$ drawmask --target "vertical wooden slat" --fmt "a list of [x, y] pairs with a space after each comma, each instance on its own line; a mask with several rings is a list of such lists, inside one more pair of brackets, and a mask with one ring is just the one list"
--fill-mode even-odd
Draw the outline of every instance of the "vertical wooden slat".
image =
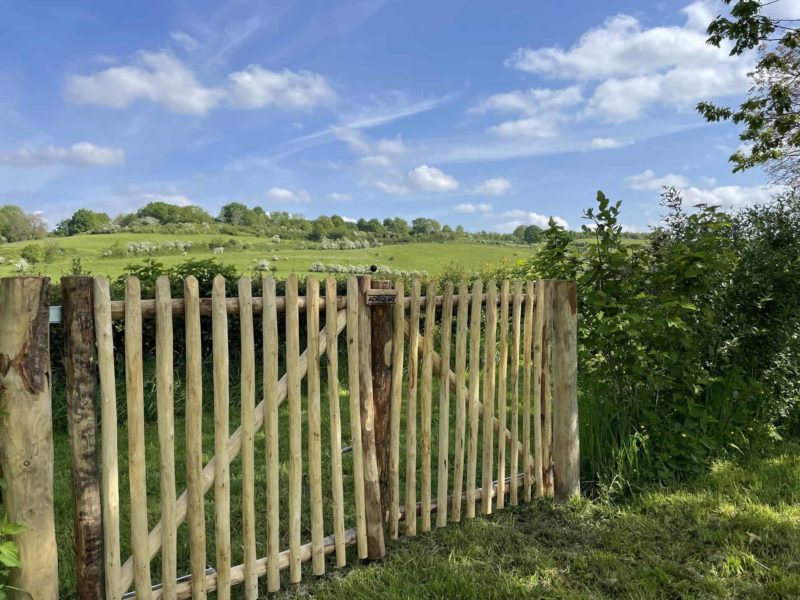
[[162, 531], [161, 553], [162, 559], [162, 589], [164, 598], [174, 598], [177, 574], [177, 548], [176, 497], [174, 448], [174, 402], [172, 309], [169, 278], [162, 276], [157, 279], [155, 288], [156, 320], [156, 360], [158, 435], [159, 439], [161, 507]]
[[102, 498], [105, 569], [105, 590], [107, 600], [118, 600], [122, 594], [120, 588], [119, 480], [118, 472], [117, 405], [109, 282], [106, 278], [94, 278], [94, 310], [99, 379], [101, 422], [101, 438]]
[[532, 483], [531, 472], [532, 466], [530, 462], [531, 406], [532, 349], [534, 286], [532, 281], [528, 281], [524, 306], [524, 331], [523, 354], [524, 361], [523, 374], [523, 421], [522, 425], [523, 431], [523, 470], [524, 498], [527, 503], [531, 500]]
[[472, 519], [475, 515], [475, 502], [478, 438], [480, 395], [480, 351], [481, 329], [481, 310], [483, 285], [481, 280], [475, 280], [472, 289], [470, 327], [469, 385], [469, 418], [470, 432], [467, 462], [466, 504], [466, 517]]
[[467, 390], [465, 378], [466, 369], [467, 329], [469, 294], [468, 281], [462, 280], [459, 287], [456, 336], [455, 377], [456, 407], [454, 461], [454, 471], [451, 518], [452, 522], [459, 522], [461, 518], [461, 512], [465, 451], [467, 395]]
[[375, 427], [376, 423], [372, 381], [371, 317], [370, 309], [366, 304], [366, 292], [370, 287], [371, 279], [367, 275], [359, 279], [358, 310], [359, 354], [359, 380], [360, 392], [362, 439], [365, 503], [365, 516], [367, 531], [368, 558], [373, 559], [382, 558], [385, 553], [383, 519], [377, 458]]
[[74, 540], [76, 585], [78, 597], [87, 599], [104, 597], [104, 574], [100, 468], [98, 460], [97, 420], [95, 406], [97, 382], [97, 365], [95, 355], [95, 337], [93, 307], [93, 285], [91, 276], [66, 276], [61, 279], [63, 303], [63, 323], [65, 346], [65, 366], [67, 397], [67, 415], [70, 444], [73, 506], [77, 508], [74, 512]]
[[[58, 598], [58, 573], [53, 489], [54, 459], [52, 423], [51, 372], [48, 317], [49, 313], [48, 290], [50, 279], [39, 277], [0, 278], [0, 354], [3, 364], [0, 374], [0, 469], [7, 483], [3, 491], [3, 505], [10, 520], [23, 526], [23, 530], [14, 537], [23, 567], [11, 570], [10, 585], [33, 592], [32, 600], [54, 600]], [[23, 598], [23, 593], [15, 594], [14, 598]]]
[[231, 583], [230, 498], [230, 483], [228, 439], [229, 435], [229, 365], [227, 312], [225, 292], [225, 279], [219, 275], [213, 279], [212, 294], [212, 339], [214, 402], [215, 476], [214, 484], [215, 498], [215, 531], [217, 583], [216, 592], [218, 600], [229, 600]]
[[267, 500], [267, 592], [277, 592], [280, 588], [279, 554], [280, 550], [280, 520], [279, 507], [280, 485], [278, 397], [278, 330], [275, 281], [271, 276], [262, 279], [263, 297], [263, 357], [264, 363], [263, 380], [263, 391], [265, 411], [266, 478]]
[[483, 452], [482, 475], [482, 514], [492, 514], [492, 496], [491, 491], [493, 479], [494, 425], [495, 404], [496, 346], [497, 310], [497, 288], [495, 280], [487, 281], [486, 307], [485, 340], [483, 416]]
[[286, 304], [285, 323], [288, 417], [289, 415], [289, 536], [290, 558], [290, 582], [299, 583], [302, 579], [300, 550], [301, 542], [302, 484], [302, 435], [301, 378], [299, 362], [300, 351], [299, 346], [298, 285], [297, 277], [293, 274], [286, 279]]
[[435, 307], [436, 287], [435, 283], [431, 282], [427, 285], [426, 294], [425, 329], [423, 341], [422, 369], [421, 380], [421, 442], [420, 447], [421, 469], [421, 532], [428, 532], [431, 528], [431, 452], [432, 414], [432, 376], [433, 368], [432, 363], [433, 343], [435, 335]]
[[541, 321], [539, 325], [542, 329], [542, 373], [540, 390], [542, 406], [541, 418], [542, 424], [542, 467], [543, 495], [549, 497], [554, 496], [553, 467], [552, 461], [553, 439], [552, 399], [551, 360], [552, 346], [551, 342], [552, 328], [552, 305], [553, 301], [552, 280], [540, 280], [537, 285], [541, 288], [541, 292], [537, 297], [537, 301], [542, 303], [543, 312]]
[[545, 304], [542, 300], [543, 285], [540, 280], [535, 286], [537, 301], [535, 307], [533, 354], [533, 402], [532, 411], [534, 446], [534, 458], [533, 471], [535, 496], [540, 497], [544, 495], [543, 469], [543, 424], [542, 420], [543, 346], [543, 323], [545, 312]]
[[448, 504], [447, 499], [449, 468], [449, 426], [450, 404], [450, 354], [452, 327], [453, 295], [453, 282], [446, 282], [444, 287], [443, 296], [441, 328], [441, 353], [439, 413], [438, 450], [437, 501], [437, 527], [446, 527], [448, 516]]
[[580, 493], [578, 410], [577, 391], [577, 292], [575, 282], [557, 280], [554, 284], [553, 372], [554, 386], [553, 445], [555, 497], [560, 500], [566, 500]]
[[[498, 411], [499, 431], [497, 449], [498, 465], [497, 478], [498, 482], [496, 504], [498, 509], [503, 509], [505, 505], [506, 481], [506, 445], [505, 432], [507, 428], [507, 376], [509, 317], [509, 280], [503, 280], [501, 284], [500, 301], [500, 328], [499, 351], [498, 384]], [[511, 453], [517, 453], [517, 448], [512, 444]]]
[[408, 398], [406, 424], [406, 470], [405, 503], [406, 510], [405, 519], [405, 535], [409, 537], [415, 536], [417, 531], [416, 502], [417, 434], [417, 400], [418, 378], [419, 337], [421, 285], [419, 280], [415, 279], [412, 284], [409, 321], [408, 380]]
[[197, 279], [193, 276], [188, 276], [184, 282], [186, 357], [186, 456], [187, 510], [192, 580], [192, 597], [202, 599], [206, 597], [206, 545], [203, 478], [202, 414], [203, 410], [201, 329], [199, 307], [199, 288]]
[[346, 564], [346, 550], [345, 541], [343, 480], [341, 450], [342, 446], [341, 419], [339, 393], [338, 364], [338, 336], [336, 327], [337, 313], [337, 283], [335, 277], [329, 276], [326, 280], [325, 308], [326, 312], [326, 350], [328, 385], [328, 398], [330, 437], [331, 475], [331, 488], [333, 504], [333, 522], [336, 563], [340, 568]]
[[391, 360], [392, 364], [390, 425], [389, 487], [390, 505], [389, 525], [390, 537], [395, 540], [399, 535], [400, 501], [400, 440], [402, 412], [402, 384], [404, 368], [404, 319], [405, 315], [404, 300], [404, 285], [402, 279], [397, 279], [394, 286], [397, 294], [397, 302], [393, 308], [393, 328]]
[[311, 530], [312, 542], [312, 567], [314, 575], [321, 575], [325, 573], [322, 479], [321, 450], [320, 366], [319, 359], [319, 280], [313, 276], [307, 276], [306, 283], [307, 355], [308, 449], [308, 465], [310, 485]]
[[131, 531], [131, 545], [134, 562], [134, 578], [136, 597], [147, 600], [152, 597], [150, 570], [150, 560], [147, 543], [148, 534], [144, 416], [143, 378], [142, 369], [142, 340], [141, 289], [139, 279], [130, 276], [126, 281], [125, 298], [125, 348], [128, 433], [128, 452], [130, 491]]
[[359, 298], [358, 282], [355, 277], [350, 276], [347, 281], [346, 333], [347, 341], [348, 371], [349, 402], [351, 425], [351, 437], [353, 464], [353, 476], [354, 480], [358, 557], [363, 560], [368, 554], [365, 507], [364, 475], [360, 407], [359, 356]]
[[247, 600], [256, 600], [258, 593], [258, 584], [256, 574], [255, 491], [255, 386], [256, 374], [252, 290], [252, 283], [249, 277], [241, 277], [238, 283], [238, 299], [239, 309], [241, 362], [240, 369], [242, 443], [242, 520], [244, 555], [244, 595]]
[[[514, 281], [514, 290], [512, 320], [513, 339], [512, 356], [512, 406], [511, 429], [511, 449], [517, 449], [519, 441], [519, 369], [522, 303], [522, 282]], [[515, 507], [518, 503], [519, 471], [518, 452], [512, 450], [510, 465], [511, 472], [510, 495], [510, 504]]]

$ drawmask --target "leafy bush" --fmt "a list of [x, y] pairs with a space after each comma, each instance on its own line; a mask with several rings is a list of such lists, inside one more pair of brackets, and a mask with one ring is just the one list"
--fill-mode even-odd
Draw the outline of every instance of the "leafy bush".
[[[11, 569], [21, 566], [19, 551], [17, 546], [12, 539], [14, 535], [21, 533], [23, 527], [9, 522], [2, 501], [2, 492], [0, 494], [0, 600], [2, 600], [7, 597], [8, 585]], [[5, 484], [2, 478], [0, 478], [0, 493], [4, 489]]]
[[41, 262], [44, 258], [44, 248], [39, 244], [28, 244], [22, 248], [19, 256], [30, 264], [35, 264]]
[[651, 245], [624, 245], [619, 217], [620, 205], [597, 193], [598, 208], [585, 211], [585, 233], [593, 235], [595, 243], [576, 250], [568, 233], [552, 221], [543, 235], [543, 244], [534, 257], [509, 271], [516, 277], [576, 279], [579, 293], [579, 388], [581, 395], [581, 448], [586, 470], [604, 483], [680, 477], [693, 472], [715, 456], [762, 443], [775, 433], [796, 427], [800, 349], [800, 242], [796, 234], [800, 221], [800, 200], [794, 196], [779, 198], [774, 204], [752, 208], [733, 215], [704, 204], [686, 212], [679, 193], [671, 189], [662, 194], [666, 215], [651, 237]]

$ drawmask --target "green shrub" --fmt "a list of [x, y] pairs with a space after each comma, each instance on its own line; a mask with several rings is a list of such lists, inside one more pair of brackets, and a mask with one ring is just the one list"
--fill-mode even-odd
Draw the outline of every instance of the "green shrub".
[[28, 244], [22, 248], [20, 255], [21, 258], [25, 259], [28, 263], [33, 264], [41, 262], [44, 258], [44, 248], [39, 244]]
[[624, 245], [619, 216], [620, 205], [597, 193], [598, 207], [585, 211], [585, 233], [594, 235], [594, 242], [576, 250], [568, 233], [552, 221], [543, 235], [543, 244], [532, 259], [501, 273], [505, 276], [576, 279], [579, 296], [579, 383], [581, 410], [581, 446], [585, 472], [600, 481], [631, 484], [647, 479], [666, 479], [691, 474], [715, 456], [759, 444], [778, 433], [797, 431], [797, 402], [800, 374], [800, 241], [796, 234], [800, 221], [800, 200], [794, 195], [732, 215], [703, 204], [687, 212], [677, 191], [668, 189], [663, 195], [664, 219], [652, 234], [650, 245]]

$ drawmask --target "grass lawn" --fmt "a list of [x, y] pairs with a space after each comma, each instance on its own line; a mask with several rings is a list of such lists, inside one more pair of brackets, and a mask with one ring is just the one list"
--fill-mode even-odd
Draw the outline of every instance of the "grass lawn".
[[92, 274], [116, 277], [130, 264], [141, 264], [147, 256], [102, 257], [102, 253], [118, 243], [124, 250], [129, 242], [162, 243], [172, 241], [190, 241], [193, 245], [187, 255], [175, 254], [154, 257], [157, 261], [169, 266], [191, 258], [201, 259], [214, 257], [208, 245], [212, 240], [233, 239], [251, 246], [247, 249], [227, 250], [216, 258], [249, 274], [259, 260], [266, 260], [276, 267], [278, 276], [283, 277], [291, 273], [306, 273], [313, 262], [331, 264], [376, 264], [399, 270], [427, 271], [431, 274], [437, 274], [450, 263], [457, 263], [467, 269], [476, 270], [488, 263], [494, 264], [530, 256], [532, 248], [524, 246], [494, 245], [471, 243], [424, 243], [388, 245], [376, 248], [352, 250], [318, 250], [314, 242], [284, 241], [275, 244], [270, 238], [239, 236], [118, 233], [120, 234], [83, 235], [37, 242], [18, 242], [0, 247], [0, 257], [5, 260], [0, 266], [0, 277], [16, 274], [13, 263], [17, 261], [23, 248], [32, 243], [41, 245], [56, 244], [63, 252], [50, 262], [37, 263], [30, 268], [29, 273], [46, 275], [55, 278], [69, 272], [73, 258], [80, 257], [83, 268]]
[[292, 597], [344, 598], [715, 598], [800, 598], [800, 445], [788, 445], [772, 456], [743, 462], [723, 461], [716, 463], [707, 475], [681, 488], [654, 488], [617, 507], [597, 501], [581, 501], [565, 507], [542, 501], [449, 527], [419, 538], [393, 543], [385, 561], [332, 574], [286, 595]]

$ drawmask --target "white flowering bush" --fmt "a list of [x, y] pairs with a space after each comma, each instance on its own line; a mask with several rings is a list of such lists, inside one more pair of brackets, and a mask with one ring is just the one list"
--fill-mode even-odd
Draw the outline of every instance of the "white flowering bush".
[[258, 260], [255, 267], [257, 271], [265, 272], [270, 270], [270, 262], [265, 259], [260, 259], [262, 260]]
[[280, 243], [281, 241], [281, 237], [278, 235], [273, 235], [272, 238], [271, 237], [273, 243]]
[[14, 265], [15, 270], [19, 273], [26, 273], [30, 267], [30, 263], [24, 258], [20, 258]]
[[[309, 269], [310, 272], [328, 273], [336, 273], [352, 275], [368, 274], [372, 273], [370, 265], [351, 264], [347, 265], [323, 263], [316, 262], [312, 264]], [[374, 274], [390, 276], [411, 277], [427, 277], [428, 273], [423, 271], [392, 269], [386, 266], [378, 266]]]
[[339, 240], [334, 240], [327, 238], [322, 238], [319, 245], [319, 249], [326, 250], [344, 250], [367, 249], [373, 247], [380, 247], [382, 244], [378, 242], [371, 242], [366, 239], [360, 239], [352, 240], [346, 237]]

